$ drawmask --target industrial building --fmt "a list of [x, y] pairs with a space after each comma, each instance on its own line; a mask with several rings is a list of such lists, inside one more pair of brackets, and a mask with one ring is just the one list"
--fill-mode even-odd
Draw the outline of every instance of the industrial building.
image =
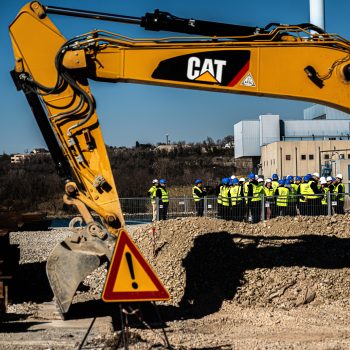
[[256, 163], [260, 173], [270, 177], [273, 172], [282, 175], [303, 175], [310, 172], [332, 173], [343, 172], [344, 182], [348, 182], [350, 167], [350, 115], [326, 106], [316, 105], [304, 110], [304, 120], [282, 120], [279, 115], [260, 115], [258, 120], [244, 120], [234, 125], [235, 151], [235, 158], [261, 158]]
[[280, 141], [265, 145], [261, 147], [261, 173], [268, 177], [275, 173], [283, 175], [304, 175], [308, 173], [318, 172], [326, 176], [333, 174], [342, 173], [344, 178], [344, 183], [349, 183], [350, 157], [350, 141], [344, 140], [317, 140], [315, 141]]
[[316, 105], [304, 110], [304, 119], [300, 120], [282, 120], [279, 115], [260, 115], [258, 120], [244, 120], [234, 125], [235, 153], [235, 158], [248, 157], [256, 157], [261, 156], [260, 148], [271, 143], [281, 141], [296, 141], [337, 140], [350, 140], [350, 115], [324, 106]]

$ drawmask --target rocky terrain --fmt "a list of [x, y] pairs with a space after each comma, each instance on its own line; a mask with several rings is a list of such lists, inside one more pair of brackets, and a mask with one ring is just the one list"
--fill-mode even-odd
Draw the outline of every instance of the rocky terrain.
[[[184, 218], [155, 223], [155, 233], [152, 224], [130, 227], [129, 231], [142, 252], [152, 265], [173, 298], [168, 302], [158, 303], [161, 316], [167, 323], [167, 331], [171, 345], [178, 349], [350, 349], [350, 214], [346, 216], [279, 218], [257, 224], [238, 223], [206, 218]], [[20, 295], [10, 310], [13, 314], [33, 314], [40, 303], [51, 301], [52, 297], [44, 272], [45, 261], [53, 246], [69, 234], [69, 230], [54, 230], [46, 232], [28, 232], [12, 233], [12, 243], [21, 245], [21, 275], [26, 295]], [[107, 269], [103, 266], [86, 278], [74, 300], [74, 304], [83, 307], [85, 303], [91, 303], [100, 298]], [[130, 325], [131, 346], [136, 349], [146, 349], [153, 345], [162, 343], [160, 330], [141, 329], [131, 318]]]

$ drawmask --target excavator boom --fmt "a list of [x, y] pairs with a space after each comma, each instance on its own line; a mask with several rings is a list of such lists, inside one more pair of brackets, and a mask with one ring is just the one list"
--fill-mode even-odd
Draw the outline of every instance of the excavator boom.
[[[325, 33], [319, 28], [309, 24], [289, 26], [272, 23], [263, 28], [242, 26], [180, 18], [158, 10], [140, 18], [41, 5], [35, 0], [23, 7], [9, 28], [15, 59], [15, 69], [11, 72], [17, 88], [23, 90], [44, 136], [59, 172], [66, 181], [64, 202], [77, 207], [85, 223], [84, 229], [71, 228], [72, 236], [57, 246], [48, 260], [47, 269], [49, 280], [63, 315], [68, 311], [76, 289], [85, 276], [104, 261], [110, 260], [116, 234], [125, 224], [95, 108], [95, 102], [88, 85], [88, 79], [112, 82], [128, 82], [221, 92], [304, 100], [325, 104], [350, 113], [349, 85], [350, 81], [350, 43], [342, 37]], [[116, 21], [139, 25], [148, 30], [166, 30], [192, 35], [149, 39], [133, 39], [105, 31], [94, 31], [66, 40], [49, 18], [48, 13]], [[90, 211], [97, 213], [101, 219], [102, 225], [94, 220]]]

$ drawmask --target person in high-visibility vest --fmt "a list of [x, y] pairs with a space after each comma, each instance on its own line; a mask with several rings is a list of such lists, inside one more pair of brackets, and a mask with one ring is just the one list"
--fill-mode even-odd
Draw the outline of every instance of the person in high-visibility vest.
[[228, 178], [224, 178], [223, 181], [224, 184], [221, 191], [222, 207], [222, 218], [225, 220], [229, 220], [230, 216], [230, 208], [231, 204], [230, 197], [230, 179]]
[[260, 221], [261, 219], [261, 198], [262, 194], [261, 192], [262, 186], [260, 186], [256, 178], [255, 177], [254, 173], [250, 173], [248, 176], [248, 180], [249, 182], [247, 186], [247, 196], [246, 196], [248, 208], [249, 208], [251, 213], [252, 219], [252, 223], [256, 223]]
[[157, 215], [156, 195], [156, 193], [158, 184], [158, 180], [156, 179], [155, 178], [152, 182], [152, 185], [148, 191], [148, 195], [151, 201], [152, 207], [152, 222], [156, 221]]
[[225, 178], [222, 178], [221, 183], [221, 184], [216, 187], [217, 204], [218, 214], [218, 218], [222, 219], [223, 218], [223, 214], [222, 197], [222, 192], [224, 185]]
[[233, 184], [230, 188], [231, 208], [231, 219], [235, 221], [239, 221], [242, 220], [242, 207], [244, 200], [244, 194], [242, 190], [242, 187], [239, 182], [239, 179], [235, 178], [232, 180]]
[[159, 219], [162, 220], [166, 220], [167, 218], [168, 209], [169, 203], [169, 193], [166, 187], [166, 183], [167, 183], [165, 179], [160, 179], [159, 182], [159, 187], [157, 188], [156, 195], [159, 199]]
[[327, 195], [329, 191], [329, 188], [326, 179], [327, 178], [321, 177], [320, 181], [321, 189], [323, 196], [321, 200], [321, 204], [322, 206], [320, 215], [327, 215], [328, 211], [328, 197]]
[[279, 186], [275, 191], [277, 209], [278, 211], [280, 216], [285, 216], [289, 214], [288, 210], [288, 206], [290, 189], [287, 187], [285, 187], [285, 180], [280, 179], [278, 182]]
[[204, 198], [207, 194], [206, 193], [202, 188], [202, 180], [198, 179], [196, 181], [195, 179], [194, 185], [192, 188], [192, 194], [195, 204], [197, 215], [198, 217], [202, 217], [204, 212]]
[[288, 175], [286, 180], [285, 181], [285, 187], [289, 188], [290, 192], [289, 194], [288, 205], [288, 215], [291, 216], [296, 216], [297, 214], [297, 191], [297, 186], [295, 186], [294, 182], [294, 178], [292, 175]]
[[271, 179], [272, 177], [272, 183], [271, 181], [272, 187], [275, 191], [278, 186], [279, 186], [278, 183], [279, 178], [277, 174], [275, 173], [273, 173]]
[[334, 210], [336, 214], [344, 214], [344, 206], [345, 194], [344, 196], [345, 191], [345, 187], [343, 183], [342, 182], [343, 177], [342, 174], [336, 174], [336, 179], [334, 183], [334, 198], [336, 202], [336, 206], [334, 206]]
[[272, 209], [274, 206], [275, 205], [274, 200], [274, 190], [272, 186], [272, 179], [268, 178], [265, 182], [264, 192], [265, 200], [265, 216], [266, 220], [270, 220], [272, 217]]
[[300, 195], [299, 200], [299, 207], [300, 215], [307, 216], [309, 215], [308, 197], [309, 193], [309, 183], [310, 177], [307, 175], [303, 177], [303, 181], [300, 185], [298, 189], [298, 195]]

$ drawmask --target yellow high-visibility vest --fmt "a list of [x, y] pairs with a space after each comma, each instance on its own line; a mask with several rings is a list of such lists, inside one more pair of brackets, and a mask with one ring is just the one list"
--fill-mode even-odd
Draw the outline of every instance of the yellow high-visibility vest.
[[285, 187], [278, 187], [278, 191], [279, 193], [277, 199], [277, 206], [283, 207], [287, 207], [288, 203], [289, 191], [289, 189]]
[[194, 199], [195, 202], [199, 202], [202, 198], [203, 197], [199, 197], [195, 192], [196, 189], [200, 191], [200, 193], [204, 193], [203, 192], [201, 188], [197, 186], [193, 186], [192, 191], [192, 195]]

